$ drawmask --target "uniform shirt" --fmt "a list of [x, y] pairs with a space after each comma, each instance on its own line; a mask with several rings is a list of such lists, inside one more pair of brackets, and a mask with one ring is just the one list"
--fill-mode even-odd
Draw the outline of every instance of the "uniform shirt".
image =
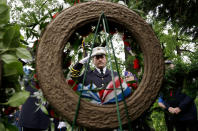
[[[86, 86], [90, 84], [95, 84], [98, 88], [102, 88], [106, 87], [109, 83], [111, 81], [112, 81], [111, 71], [105, 67], [103, 70], [104, 75], [103, 75], [100, 73], [100, 69], [95, 68], [94, 70], [87, 69], [89, 70], [87, 71], [85, 80], [84, 85]], [[83, 64], [79, 63], [77, 63], [72, 69], [72, 78], [76, 78], [77, 79], [79, 83], [83, 83], [84, 72], [80, 77], [79, 73], [83, 66]], [[118, 76], [117, 72], [113, 72], [114, 76]]]

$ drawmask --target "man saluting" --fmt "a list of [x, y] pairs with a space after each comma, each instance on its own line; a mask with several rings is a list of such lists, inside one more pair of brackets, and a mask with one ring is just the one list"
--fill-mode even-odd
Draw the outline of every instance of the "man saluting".
[[[95, 47], [94, 49], [93, 47], [93, 52], [91, 56], [93, 61], [93, 63], [95, 67], [95, 69], [93, 70], [88, 69], [86, 73], [86, 76], [84, 84], [86, 86], [90, 84], [94, 84], [97, 88], [103, 88], [107, 86], [110, 81], [112, 81], [111, 71], [106, 67], [107, 64], [106, 51], [105, 47]], [[80, 76], [80, 72], [84, 64], [88, 62], [89, 56], [87, 56], [78, 62], [72, 69], [72, 78], [77, 78], [78, 82], [81, 83], [83, 82], [83, 78], [84, 74]], [[114, 76], [118, 76], [117, 72], [113, 72]]]

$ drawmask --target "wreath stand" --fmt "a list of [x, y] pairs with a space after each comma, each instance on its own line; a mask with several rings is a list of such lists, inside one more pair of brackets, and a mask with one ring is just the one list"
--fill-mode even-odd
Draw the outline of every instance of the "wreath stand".
[[[164, 72], [164, 67], [163, 54], [158, 40], [149, 25], [140, 17], [132, 11], [125, 7], [125, 6], [113, 3], [107, 2], [93, 1], [95, 2], [89, 2], [76, 5], [65, 10], [58, 15], [47, 27], [42, 37], [38, 48], [36, 60], [36, 67], [39, 83], [43, 91], [44, 95], [53, 107], [65, 118], [71, 123], [73, 122], [73, 126], [77, 124], [84, 127], [99, 129], [112, 128], [120, 127], [122, 130], [122, 125], [134, 120], [142, 114], [152, 104], [156, 97], [161, 86]], [[64, 77], [61, 65], [62, 53], [65, 46], [70, 37], [78, 28], [97, 20], [101, 15], [102, 11], [104, 13], [108, 20], [116, 23], [128, 29], [134, 37], [140, 46], [144, 57], [144, 74], [141, 82], [137, 90], [132, 95], [121, 102], [116, 102], [116, 105], [96, 105], [81, 99], [68, 85]], [[103, 18], [103, 26], [105, 22]]]

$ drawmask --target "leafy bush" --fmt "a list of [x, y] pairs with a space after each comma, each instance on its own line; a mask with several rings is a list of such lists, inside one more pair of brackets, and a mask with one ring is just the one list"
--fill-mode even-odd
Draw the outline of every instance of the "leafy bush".
[[0, 5], [0, 58], [0, 97], [1, 95], [0, 102], [0, 110], [1, 117], [0, 122], [0, 129], [1, 131], [10, 130], [18, 130], [13, 126], [8, 123], [7, 118], [6, 116], [16, 109], [17, 108], [13, 108], [18, 106], [24, 103], [29, 96], [29, 92], [23, 91], [20, 84], [19, 80], [23, 74], [23, 61], [21, 60], [32, 60], [32, 57], [30, 53], [21, 42], [23, 38], [20, 33], [20, 29], [19, 25], [15, 24], [9, 23], [9, 8], [5, 3], [7, 2], [1, 2]]

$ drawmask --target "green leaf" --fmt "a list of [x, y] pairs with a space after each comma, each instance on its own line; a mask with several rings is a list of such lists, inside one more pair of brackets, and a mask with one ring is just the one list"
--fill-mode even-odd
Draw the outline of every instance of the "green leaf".
[[21, 39], [21, 40], [19, 41], [25, 45], [29, 45], [30, 44], [25, 41]]
[[8, 123], [5, 125], [6, 131], [18, 131], [19, 129], [15, 126], [9, 123]]
[[80, 39], [76, 39], [72, 44], [72, 48], [76, 51], [78, 50], [79, 45], [81, 45], [81, 43], [82, 43]]
[[5, 32], [0, 31], [0, 40], [3, 39], [4, 33]]
[[19, 62], [15, 62], [8, 64], [4, 64], [3, 67], [3, 76], [8, 77], [6, 76], [17, 75], [15, 74], [22, 75], [23, 73], [23, 67], [22, 63], [18, 61]]
[[8, 65], [12, 65], [10, 64], [4, 64], [3, 72], [4, 70], [3, 76], [6, 76], [4, 77], [13, 75], [17, 74], [17, 71], [15, 67], [14, 68]]
[[50, 23], [48, 22], [44, 22], [46, 23], [41, 23], [40, 26], [41, 31], [42, 30], [46, 28], [46, 26]]
[[17, 48], [16, 50], [16, 54], [19, 58], [29, 60], [31, 61], [32, 59], [32, 57], [30, 53], [27, 49], [23, 48]]
[[18, 60], [16, 57], [16, 56], [9, 54], [5, 54], [1, 56], [1, 59], [7, 64], [14, 63], [12, 62], [17, 62]]
[[0, 0], [0, 4], [7, 4], [7, 0]]
[[40, 22], [44, 22], [47, 18], [50, 18], [48, 17], [50, 16], [47, 15], [43, 16], [40, 20]]
[[5, 131], [5, 127], [3, 123], [1, 121], [0, 123], [0, 131]]
[[[4, 4], [0, 4], [0, 16], [1, 20], [0, 18], [0, 24], [7, 24], [9, 21], [9, 7], [8, 6]], [[2, 2], [1, 1], [1, 3], [2, 3]]]
[[48, 115], [48, 112], [45, 106], [41, 105], [40, 107], [43, 112], [47, 115]]
[[0, 49], [3, 49], [4, 48], [3, 44], [4, 43], [0, 41]]
[[11, 47], [11, 43], [13, 38], [14, 38], [15, 33], [15, 29], [13, 27], [9, 27], [6, 31], [3, 39], [4, 45], [4, 46], [8, 48], [9, 47]]
[[35, 13], [33, 12], [31, 13], [36, 24], [39, 24], [38, 19], [36, 17]]
[[20, 35], [21, 37], [20, 33], [20, 29], [19, 25], [15, 25], [13, 26], [8, 26], [6, 29], [3, 40], [4, 44], [5, 47], [10, 48], [15, 48], [19, 47], [20, 41]]
[[15, 93], [12, 97], [9, 98], [8, 102], [4, 103], [1, 104], [8, 105], [14, 107], [18, 107], [20, 105], [24, 104], [24, 103], [30, 95], [30, 92], [26, 91], [23, 91]]

